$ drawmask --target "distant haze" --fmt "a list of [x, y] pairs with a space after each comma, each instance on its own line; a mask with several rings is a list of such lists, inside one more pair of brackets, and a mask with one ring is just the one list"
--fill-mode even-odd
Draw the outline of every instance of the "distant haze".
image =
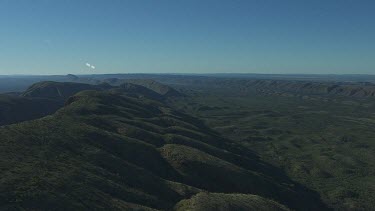
[[290, 73], [317, 74], [328, 73], [339, 74], [375, 74], [375, 1], [369, 0], [222, 0], [105, 0], [0, 0], [0, 75], [25, 74], [67, 74], [132, 73]]

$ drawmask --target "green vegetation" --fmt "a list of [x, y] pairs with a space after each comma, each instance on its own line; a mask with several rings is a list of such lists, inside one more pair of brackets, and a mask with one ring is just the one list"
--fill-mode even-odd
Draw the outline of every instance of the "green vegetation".
[[26, 91], [22, 93], [22, 96], [27, 97], [53, 98], [66, 98], [71, 96], [80, 91], [87, 90], [101, 90], [110, 88], [112, 87], [105, 84], [95, 85], [80, 83], [67, 82], [63, 83], [62, 83], [50, 81], [44, 81], [31, 85]]
[[318, 192], [326, 204], [335, 209], [344, 210], [350, 209], [359, 210], [371, 210], [375, 205], [375, 134], [373, 127], [375, 120], [374, 112], [375, 106], [375, 101], [371, 98], [344, 97], [320, 95], [307, 95], [300, 92], [289, 95], [287, 91], [282, 94], [251, 90], [240, 92], [234, 87], [223, 85], [223, 89], [216, 89], [200, 86], [185, 86], [186, 89], [194, 89], [198, 91], [190, 91], [189, 97], [169, 102], [177, 108], [204, 120], [211, 127], [224, 136], [259, 155], [261, 160], [283, 169], [290, 178]]
[[179, 97], [184, 95], [170, 86], [160, 83], [154, 80], [148, 79], [126, 79], [110, 78], [112, 79], [107, 79], [103, 80], [103, 81], [112, 85], [132, 84], [132, 86], [137, 85], [146, 88], [155, 92], [165, 97]]
[[61, 107], [63, 106], [64, 102], [65, 101], [53, 99], [34, 98], [13, 96], [12, 95], [0, 94], [0, 126], [24, 121], [39, 118], [53, 113]]
[[228, 210], [245, 211], [251, 210], [264, 211], [288, 211], [289, 209], [284, 206], [277, 203], [271, 200], [266, 199], [255, 195], [235, 194], [206, 193], [202, 193], [204, 192], [194, 195], [191, 199], [183, 200], [175, 206], [175, 210], [180, 211], [192, 211], [190, 210], [199, 211], [224, 211]]
[[[224, 138], [197, 119], [175, 110], [165, 104], [163, 100], [157, 100], [127, 92], [126, 89], [117, 88], [109, 91], [82, 91], [68, 99], [65, 106], [52, 115], [36, 120], [0, 127], [1, 144], [0, 149], [0, 209], [35, 209], [40, 210], [63, 209], [112, 209], [165, 210], [172, 209], [179, 201], [190, 198], [201, 191], [232, 193], [255, 194], [276, 201], [293, 209], [303, 209], [322, 210], [326, 209], [315, 193], [290, 180], [279, 170], [257, 159], [253, 153], [230, 140]], [[254, 203], [254, 206], [274, 206], [275, 202]]]
[[372, 97], [372, 85], [346, 84], [297, 82], [202, 78], [184, 78], [172, 77], [164, 79], [175, 83], [175, 88], [150, 80], [108, 79], [103, 83], [91, 79], [73, 78], [77, 80], [95, 81], [95, 85], [72, 83], [44, 82], [35, 84], [19, 96], [12, 94], [0, 96], [0, 175], [0, 210], [22, 209], [31, 210], [71, 209], [80, 210], [95, 209], [130, 210], [324, 210], [328, 207], [339, 210], [371, 210], [375, 205], [375, 144], [373, 126], [375, 122], [375, 101]]

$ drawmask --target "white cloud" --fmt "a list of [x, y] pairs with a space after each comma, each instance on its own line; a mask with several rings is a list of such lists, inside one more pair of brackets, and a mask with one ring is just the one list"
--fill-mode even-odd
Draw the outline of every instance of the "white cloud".
[[91, 69], [95, 69], [96, 67], [95, 66], [90, 64], [91, 63], [86, 63], [85, 65]]

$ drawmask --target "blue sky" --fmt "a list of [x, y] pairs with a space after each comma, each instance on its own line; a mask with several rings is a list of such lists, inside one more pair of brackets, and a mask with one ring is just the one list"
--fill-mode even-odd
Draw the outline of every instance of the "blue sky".
[[[375, 1], [371, 0], [0, 0], [0, 75], [9, 74], [51, 74], [132, 73], [316, 73], [327, 73], [344, 74], [348, 73], [375, 74]], [[86, 62], [95, 65], [95, 69], [87, 67]]]

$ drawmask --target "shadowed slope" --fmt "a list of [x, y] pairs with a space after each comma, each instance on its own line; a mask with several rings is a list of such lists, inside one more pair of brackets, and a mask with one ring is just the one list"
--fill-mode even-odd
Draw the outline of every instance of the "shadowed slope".
[[81, 91], [86, 90], [103, 90], [107, 89], [112, 88], [109, 84], [105, 84], [105, 83], [97, 85], [93, 85], [81, 83], [65, 82], [64, 82], [43, 81], [43, 82], [36, 83], [29, 87], [26, 91], [22, 93], [22, 96], [27, 97], [53, 98], [67, 98]]
[[0, 151], [1, 180], [0, 185], [0, 209], [36, 209], [49, 210], [57, 207], [65, 209], [170, 209], [181, 200], [189, 198], [203, 189], [214, 192], [258, 194], [278, 201], [292, 208], [301, 209], [326, 209], [315, 194], [292, 182], [275, 169], [258, 161], [252, 153], [242, 150], [235, 144], [229, 140], [222, 138], [205, 126], [198, 120], [176, 111], [161, 102], [146, 98], [130, 98], [124, 90], [122, 94], [118, 91], [83, 91], [71, 98], [65, 106], [53, 115], [37, 120], [4, 127], [0, 129], [1, 142]]
[[2, 94], [0, 97], [0, 126], [3, 125], [11, 124], [28, 120], [39, 118], [53, 113], [57, 110], [63, 106], [63, 101], [52, 99], [33, 98], [13, 96]]
[[108, 84], [91, 85], [79, 83], [63, 83], [46, 81], [37, 83], [31, 86], [24, 92], [20, 94], [18, 93], [0, 94], [0, 126], [40, 118], [52, 114], [64, 105], [66, 99], [80, 91], [87, 90], [102, 90], [114, 88]]

